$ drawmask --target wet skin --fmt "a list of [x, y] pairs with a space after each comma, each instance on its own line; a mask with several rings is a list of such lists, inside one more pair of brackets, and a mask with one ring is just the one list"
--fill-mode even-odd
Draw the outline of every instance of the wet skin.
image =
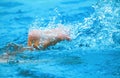
[[[28, 46], [30, 47], [34, 47], [34, 48], [39, 50], [40, 49], [46, 49], [48, 46], [53, 45], [54, 45], [59, 42], [65, 40], [69, 40], [67, 41], [71, 40], [69, 34], [69, 32], [63, 28], [58, 28], [60, 27], [52, 29], [47, 30], [43, 30], [35, 29], [30, 31], [28, 35]], [[41, 46], [41, 48], [37, 47], [40, 46]]]

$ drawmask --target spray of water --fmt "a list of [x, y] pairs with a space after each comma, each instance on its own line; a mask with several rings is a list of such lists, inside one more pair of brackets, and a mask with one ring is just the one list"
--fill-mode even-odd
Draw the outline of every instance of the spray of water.
[[[68, 30], [70, 30], [70, 36], [72, 40], [68, 42], [69, 41], [63, 41], [59, 43], [58, 42], [55, 46], [51, 46], [47, 48], [49, 49], [56, 50], [54, 49], [61, 50], [69, 50], [81, 48], [84, 49], [90, 49], [92, 48], [97, 49], [114, 48], [120, 48], [120, 19], [119, 21], [120, 15], [120, 1], [118, 0], [100, 0], [100, 1], [91, 7], [94, 8], [94, 12], [88, 17], [84, 18], [83, 22], [78, 22], [79, 20], [79, 18], [77, 22], [77, 23], [67, 22], [67, 24], [65, 21], [67, 20], [60, 20], [59, 17], [61, 17], [61, 15], [57, 9], [55, 9], [56, 15], [56, 16], [46, 18], [48, 19], [36, 17], [36, 20], [30, 25], [30, 29], [28, 30], [38, 29], [42, 30], [46, 29], [50, 29], [58, 27], [64, 27]], [[65, 22], [63, 23], [62, 21], [63, 21]], [[12, 50], [11, 48], [10, 50]]]
[[[119, 22], [120, 15], [120, 11], [119, 7], [120, 1], [118, 0], [100, 0], [100, 1], [91, 7], [94, 8], [94, 13], [89, 16], [90, 17], [84, 18], [84, 19], [82, 23], [81, 22], [75, 23], [61, 23], [62, 20], [61, 19], [58, 23], [58, 17], [62, 16], [61, 15], [57, 9], [55, 7], [55, 11], [57, 16], [47, 18], [47, 20], [42, 18], [42, 19], [37, 18], [33, 24], [31, 24], [30, 29], [38, 28], [41, 29], [46, 29], [54, 28], [59, 26], [63, 26], [69, 28], [71, 32], [70, 35], [72, 39], [72, 41], [70, 42], [62, 41], [64, 42], [59, 43], [55, 46], [53, 47], [52, 45], [52, 48], [68, 49], [79, 48], [98, 48], [102, 49], [107, 48], [112, 48], [119, 47], [120, 41], [120, 20]], [[78, 20], [79, 22], [79, 19]]]

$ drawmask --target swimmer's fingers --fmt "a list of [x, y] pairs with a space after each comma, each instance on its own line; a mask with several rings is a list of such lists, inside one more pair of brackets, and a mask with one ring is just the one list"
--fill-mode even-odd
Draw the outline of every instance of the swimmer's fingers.
[[33, 48], [38, 49], [36, 50], [40, 50], [39, 46], [38, 48], [39, 44], [39, 40], [36, 40], [33, 44]]
[[38, 46], [34, 45], [33, 46], [34, 48], [38, 50], [41, 50]]

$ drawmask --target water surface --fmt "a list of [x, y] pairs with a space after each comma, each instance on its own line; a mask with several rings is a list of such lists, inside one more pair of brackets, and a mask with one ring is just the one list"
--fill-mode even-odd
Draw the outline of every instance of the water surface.
[[[120, 15], [120, 1], [118, 0], [64, 0], [66, 1], [60, 0], [28, 0], [19, 0], [21, 1], [16, 0], [12, 1], [8, 0], [1, 0], [0, 5], [0, 53], [1, 57], [0, 60], [1, 61], [0, 66], [0, 77], [23, 78], [27, 77], [28, 78], [119, 78], [120, 76], [120, 40], [120, 19], [119, 21]], [[57, 26], [63, 26], [68, 27], [71, 31], [71, 35], [72, 41], [68, 42], [67, 41], [63, 41], [53, 46], [47, 47], [49, 48], [44, 51], [36, 51], [32, 52], [28, 51], [11, 56], [8, 58], [6, 58], [2, 55], [8, 51], [5, 47], [8, 43], [13, 42], [13, 43], [22, 44], [23, 46], [27, 45], [27, 36], [29, 29], [38, 28], [42, 29], [47, 28], [47, 29], [56, 27]]]

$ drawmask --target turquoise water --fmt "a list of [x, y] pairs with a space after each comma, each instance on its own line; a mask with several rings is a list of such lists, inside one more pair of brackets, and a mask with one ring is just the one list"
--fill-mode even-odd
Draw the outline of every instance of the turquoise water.
[[[63, 0], [26, 0], [13, 0], [15, 1], [7, 0], [1, 0], [0, 3], [0, 78], [27, 78], [82, 78], [120, 78], [120, 22], [120, 1], [118, 0]], [[24, 46], [27, 45], [27, 36], [29, 29], [40, 28], [38, 29], [43, 29], [47, 28], [47, 29], [56, 27], [57, 26], [64, 26], [70, 29], [71, 33], [71, 38], [73, 39], [69, 42], [67, 41], [63, 41], [59, 43], [58, 42], [55, 46], [51, 46], [46, 49], [47, 50], [41, 51], [36, 51], [32, 52], [28, 51], [24, 51], [23, 53], [19, 53], [15, 55], [12, 55], [8, 58], [4, 57], [3, 53], [4, 54], [10, 50], [5, 47], [8, 43], [14, 42], [12, 43], [15, 43], [20, 44]]]

